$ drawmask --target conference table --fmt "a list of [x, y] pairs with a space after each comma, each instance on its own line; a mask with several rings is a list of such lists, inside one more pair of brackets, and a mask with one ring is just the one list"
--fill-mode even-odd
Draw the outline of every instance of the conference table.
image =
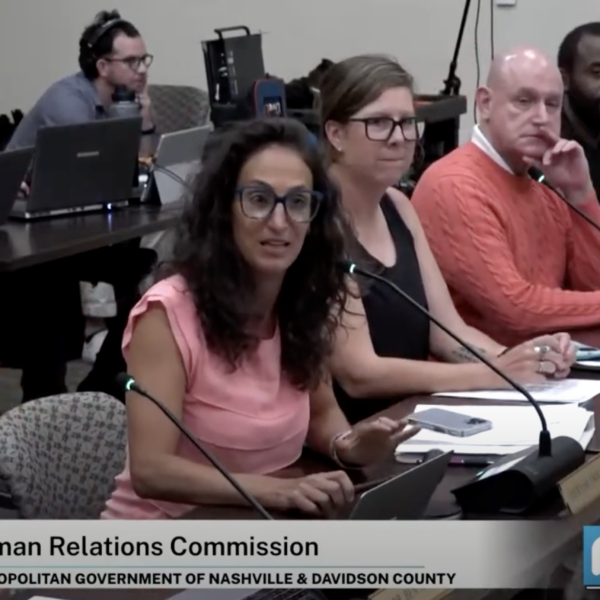
[[181, 216], [182, 208], [180, 203], [162, 206], [148, 205], [139, 205], [115, 210], [111, 212], [92, 213], [28, 222], [12, 221], [0, 227], [0, 275], [28, 267], [34, 266], [139, 238], [145, 235], [169, 229], [177, 223]]
[[[547, 579], [558, 586], [564, 585], [564, 577], [571, 575], [567, 570], [560, 571], [563, 563], [581, 550], [582, 525], [600, 523], [600, 501], [577, 515], [571, 515], [564, 508], [557, 496], [530, 513], [520, 517], [499, 515], [463, 514], [462, 519], [516, 519], [563, 520], [569, 527], [546, 548], [542, 556], [532, 557], [532, 563], [523, 567], [525, 572], [554, 574]], [[19, 590], [13, 596], [14, 600], [27, 600], [36, 594], [66, 600], [167, 600], [176, 595], [177, 590]], [[473, 477], [480, 467], [468, 467], [452, 465], [432, 498], [431, 507], [453, 504], [451, 490]], [[373, 417], [384, 416], [400, 419], [411, 413], [417, 405], [430, 403], [452, 405], [479, 404], [483, 402], [464, 399], [435, 397], [420, 395], [404, 399]], [[383, 463], [365, 469], [348, 472], [354, 483], [363, 486], [379, 482], [409, 469], [411, 465], [401, 464], [391, 458]], [[261, 517], [252, 509], [243, 507], [214, 507], [202, 506], [186, 515], [184, 520], [225, 519], [256, 519]], [[339, 468], [324, 457], [307, 450], [298, 462], [277, 474], [283, 477], [297, 477]], [[446, 595], [445, 600], [509, 600], [520, 590], [455, 590]], [[600, 451], [600, 394], [585, 405], [595, 413], [596, 431], [588, 449], [588, 459]], [[572, 377], [600, 378], [600, 371], [573, 371]], [[270, 512], [275, 518], [286, 519], [306, 518], [299, 514]], [[598, 343], [600, 336], [587, 337], [587, 343]], [[531, 588], [536, 587], [540, 581], [531, 581]], [[188, 600], [194, 600], [192, 590]]]
[[[373, 416], [373, 420], [383, 415], [394, 419], [401, 419], [412, 413], [418, 404], [470, 405], [497, 404], [492, 402], [454, 398], [433, 397], [428, 395], [416, 395], [401, 400], [389, 408]], [[371, 483], [376, 484], [409, 469], [414, 465], [402, 464], [392, 457], [387, 461], [365, 469], [348, 471], [355, 484], [363, 487]], [[452, 465], [437, 490], [431, 505], [436, 505], [453, 503], [451, 491], [470, 480], [482, 468]], [[298, 477], [339, 468], [324, 457], [307, 450], [296, 464], [280, 473], [284, 477]], [[256, 519], [261, 517], [252, 509], [243, 507], [212, 507], [204, 506], [196, 509], [184, 518], [189, 519]], [[593, 411], [595, 416], [595, 434], [586, 452], [589, 459], [600, 452], [600, 395], [586, 404], [586, 408]], [[563, 508], [557, 497], [557, 502], [546, 504], [525, 517], [529, 519], [557, 519]], [[572, 331], [571, 337], [579, 342], [600, 348], [600, 328]], [[570, 378], [583, 379], [600, 379], [600, 370], [574, 368], [571, 372]], [[272, 513], [274, 517], [283, 519], [296, 518], [305, 518], [301, 514], [293, 515]], [[464, 514], [462, 519], [484, 519], [490, 516], [478, 514]], [[600, 502], [595, 509], [598, 517], [594, 520], [600, 521]], [[493, 519], [509, 519], [513, 517], [495, 515]]]
[[[348, 471], [349, 475], [355, 484], [363, 489], [370, 484], [376, 484], [408, 470], [415, 465], [398, 462], [391, 456], [388, 461], [364, 469]], [[395, 419], [401, 419], [412, 413], [418, 404], [454, 405], [470, 405], [495, 404], [487, 401], [425, 396], [413, 396], [372, 417], [385, 416]], [[432, 505], [455, 505], [450, 491], [469, 481], [477, 472], [481, 471], [481, 466], [470, 466], [450, 465], [432, 500]], [[340, 468], [325, 458], [307, 449], [300, 460], [291, 467], [277, 473], [282, 477], [299, 477]], [[258, 519], [262, 518], [250, 507], [214, 507], [202, 506], [185, 515], [184, 519]], [[551, 519], [559, 517], [564, 509], [557, 496], [555, 502], [546, 503], [524, 517], [501, 515], [489, 515], [474, 513], [463, 514], [462, 519], [513, 519], [518, 518], [537, 519]], [[585, 405], [594, 412], [596, 428], [593, 438], [588, 448], [588, 459], [600, 452], [600, 395]], [[308, 518], [299, 513], [297, 514], [270, 512], [274, 517], [279, 519]], [[600, 502], [597, 508], [600, 521]]]

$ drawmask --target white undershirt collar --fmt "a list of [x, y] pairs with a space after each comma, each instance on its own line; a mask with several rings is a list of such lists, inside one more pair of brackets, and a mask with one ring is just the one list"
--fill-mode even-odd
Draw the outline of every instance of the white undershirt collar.
[[513, 173], [512, 169], [508, 165], [494, 148], [482, 132], [479, 125], [475, 125], [471, 141], [486, 154], [497, 164], [502, 168], [511, 173]]

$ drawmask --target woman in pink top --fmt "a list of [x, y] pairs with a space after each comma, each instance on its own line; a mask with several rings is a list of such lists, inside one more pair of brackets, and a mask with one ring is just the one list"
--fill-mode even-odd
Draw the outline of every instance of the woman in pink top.
[[[197, 180], [177, 244], [172, 275], [153, 286], [132, 311], [122, 345], [129, 372], [144, 389], [163, 401], [267, 509], [298, 509], [315, 515], [352, 501], [353, 486], [343, 470], [290, 479], [269, 475], [297, 461], [305, 443], [335, 459], [342, 466], [357, 466], [381, 459], [413, 432], [400, 423], [385, 419], [359, 424], [351, 429], [336, 402], [323, 367], [346, 295], [345, 278], [338, 265], [344, 259], [344, 235], [338, 195], [332, 187], [304, 127], [293, 121], [269, 119], [240, 124], [226, 133], [213, 148]], [[199, 504], [237, 505], [246, 502], [218, 471], [186, 440], [156, 406], [132, 392], [128, 398], [129, 459], [102, 516], [115, 519], [151, 519], [180, 517]]]

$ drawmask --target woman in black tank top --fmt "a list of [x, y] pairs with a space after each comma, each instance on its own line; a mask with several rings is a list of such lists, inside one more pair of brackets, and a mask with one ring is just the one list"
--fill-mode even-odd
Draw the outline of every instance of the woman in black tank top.
[[[322, 134], [330, 164], [330, 173], [341, 189], [343, 202], [356, 234], [349, 244], [352, 259], [396, 284], [468, 343], [493, 360], [509, 375], [526, 382], [540, 382], [549, 377], [565, 377], [574, 359], [572, 344], [567, 334], [542, 336], [511, 349], [507, 349], [465, 323], [457, 312], [410, 201], [393, 186], [408, 172], [420, 134], [415, 117], [411, 76], [393, 59], [379, 56], [357, 56], [335, 64], [326, 73], [320, 90]], [[442, 332], [386, 285], [372, 280], [358, 281], [359, 293], [350, 303], [344, 316], [344, 327], [338, 331], [335, 350], [330, 363], [336, 397], [350, 422], [360, 421], [397, 402], [403, 395], [504, 387], [504, 382], [466, 350]]]
[[[377, 356], [406, 359], [418, 361], [427, 361], [429, 356], [430, 323], [426, 316], [418, 313], [389, 287], [381, 282], [372, 280], [360, 280], [362, 302], [366, 316], [373, 350]], [[390, 267], [385, 266], [360, 246], [356, 253], [363, 256], [357, 256], [371, 270], [391, 281], [407, 293], [424, 307], [429, 308], [412, 234], [402, 219], [390, 197], [386, 194], [379, 203], [395, 247], [396, 263]], [[356, 422], [394, 403], [394, 398], [373, 398], [368, 402], [355, 401], [338, 382], [334, 380], [334, 390], [338, 401], [351, 422]]]

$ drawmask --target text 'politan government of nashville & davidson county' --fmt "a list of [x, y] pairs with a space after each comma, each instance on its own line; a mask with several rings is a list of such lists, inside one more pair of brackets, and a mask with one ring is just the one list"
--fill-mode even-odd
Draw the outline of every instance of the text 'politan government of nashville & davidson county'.
[[143, 570], [139, 569], [129, 572], [108, 569], [96, 570], [92, 568], [78, 569], [37, 570], [11, 570], [5, 567], [0, 573], [0, 588], [67, 588], [71, 587], [94, 588], [127, 588], [142, 587], [169, 588], [194, 587], [198, 588], [221, 587], [265, 587], [269, 588], [328, 587], [336, 588], [351, 587], [380, 588], [402, 586], [445, 588], [451, 588], [457, 573], [449, 573], [403, 570], [395, 571], [387, 569], [358, 572], [339, 569], [335, 571], [327, 571], [316, 568], [312, 570], [269, 572], [268, 567], [262, 572], [252, 572], [213, 570]]

